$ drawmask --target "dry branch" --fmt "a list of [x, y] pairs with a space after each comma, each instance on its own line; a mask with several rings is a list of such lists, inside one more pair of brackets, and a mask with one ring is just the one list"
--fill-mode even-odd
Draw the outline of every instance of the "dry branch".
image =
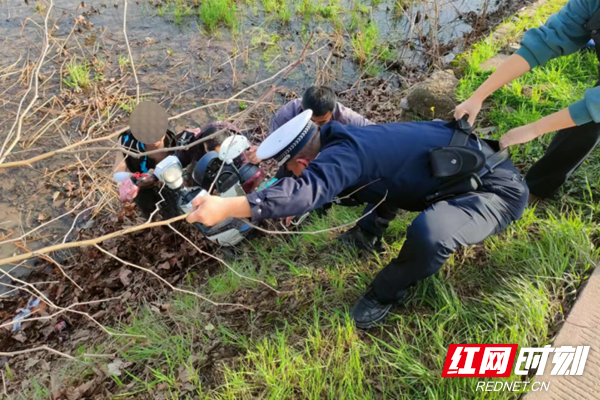
[[87, 240], [64, 243], [50, 246], [24, 254], [6, 258], [4, 259], [0, 259], [0, 264], [13, 263], [21, 261], [60, 250], [71, 248], [89, 246], [98, 244], [106, 240], [145, 229], [154, 227], [167, 225], [170, 223], [185, 219], [188, 215], [182, 215], [163, 221], [146, 223], [121, 230], [95, 238]]
[[[30, 78], [29, 88], [21, 100], [17, 114], [17, 119], [10, 130], [4, 143], [0, 151], [0, 166], [21, 138], [23, 120], [29, 111], [33, 106], [39, 95], [39, 73], [42, 66], [50, 45], [48, 23], [50, 13], [54, 5], [53, 0], [50, 0], [50, 5], [47, 11], [44, 21], [44, 46], [39, 58], [34, 72]], [[30, 92], [34, 83], [35, 83], [35, 87], [34, 96], [25, 110], [21, 114], [21, 110], [23, 103]], [[7, 149], [6, 147], [12, 136], [15, 125], [17, 126], [16, 136], [11, 145]]]
[[215, 302], [195, 292], [183, 289], [178, 288], [174, 286], [155, 272], [132, 263], [124, 260], [102, 248], [101, 246], [95, 245], [96, 248], [105, 254], [111, 257], [124, 264], [143, 271], [149, 273], [158, 279], [167, 286], [174, 291], [192, 295], [215, 306], [228, 306], [241, 307], [250, 311], [253, 311], [253, 309], [247, 306], [241, 304], [229, 303], [221, 303]]
[[134, 77], [136, 84], [136, 104], [139, 104], [140, 98], [140, 88], [136, 70], [135, 67], [133, 58], [130, 45], [128, 39], [126, 28], [127, 20], [127, 7], [128, 3], [127, 0], [124, 0], [123, 32], [125, 39], [129, 55], [129, 61], [130, 61]]
[[246, 276], [238, 272], [222, 259], [202, 250], [191, 240], [184, 235], [171, 225], [168, 226], [176, 233], [193, 246], [197, 251], [214, 259], [224, 265], [233, 273], [240, 278], [245, 279], [261, 284], [278, 294], [283, 294], [283, 292], [279, 291], [268, 284], [262, 280], [257, 279]]
[[47, 222], [40, 225], [29, 231], [25, 233], [19, 237], [11, 240], [0, 241], [0, 245], [16, 242], [18, 242], [29, 236], [38, 230], [74, 212], [92, 193], [90, 193], [79, 202], [74, 208]]
[[[90, 147], [74, 150], [77, 147], [111, 139], [126, 131], [130, 127], [125, 127], [107, 136], [75, 143], [66, 147], [42, 154], [28, 159], [6, 163], [0, 163], [0, 169], [14, 167], [29, 165], [35, 162], [43, 160], [59, 154], [71, 154], [90, 151], [121, 151], [125, 154], [135, 157], [139, 157], [167, 151], [184, 150], [200, 144], [208, 140], [222, 132], [222, 130], [208, 137], [203, 138], [188, 145], [159, 149], [141, 153], [130, 152], [119, 147]], [[303, 51], [300, 59], [283, 68], [272, 76], [245, 88], [238, 92], [228, 99], [221, 101], [197, 107], [181, 113], [169, 118], [170, 121], [178, 119], [189, 114], [206, 108], [213, 107], [229, 103], [244, 93], [255, 87], [259, 86], [276, 78], [280, 75], [285, 73], [284, 77], [288, 76], [304, 59], [307, 49], [310, 44], [310, 39]], [[260, 105], [260, 100], [241, 114], [244, 117]], [[238, 118], [234, 123], [239, 124], [242, 118]], [[270, 88], [268, 92], [271, 93], [275, 88]]]
[[0, 352], [0, 356], [13, 356], [30, 353], [40, 351], [47, 351], [60, 356], [68, 359], [75, 360], [76, 358], [67, 354], [60, 352], [45, 345], [43, 346], [37, 347], [29, 349], [22, 350], [11, 352]]

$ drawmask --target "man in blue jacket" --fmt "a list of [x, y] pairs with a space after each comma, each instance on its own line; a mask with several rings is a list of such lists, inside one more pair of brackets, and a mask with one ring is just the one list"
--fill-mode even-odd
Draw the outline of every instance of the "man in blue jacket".
[[[584, 93], [584, 98], [572, 104], [568, 108], [545, 117], [533, 123], [513, 129], [505, 134], [499, 141], [502, 147], [528, 142], [548, 132], [559, 131], [551, 143], [544, 157], [534, 164], [526, 176], [526, 180], [531, 192], [531, 201], [552, 196], [558, 189], [583, 162], [587, 156], [600, 142], [600, 86], [593, 87]], [[456, 108], [455, 118], [459, 119], [468, 114], [471, 126], [482, 107], [483, 101], [496, 90], [530, 70], [554, 58], [571, 54], [583, 48], [592, 38], [595, 42], [597, 55], [600, 59], [600, 0], [570, 0], [562, 10], [549, 18], [544, 26], [527, 31], [522, 40], [520, 49], [502, 64], [497, 69], [474, 93], [471, 97]]]
[[[351, 314], [359, 328], [368, 328], [384, 319], [393, 305], [403, 301], [408, 287], [436, 273], [457, 248], [477, 243], [502, 230], [521, 217], [527, 202], [528, 190], [511, 161], [506, 160], [490, 172], [481, 170], [481, 187], [476, 191], [467, 192], [430, 204], [425, 199], [440, 187], [442, 180], [433, 176], [430, 161], [430, 150], [450, 144], [454, 130], [452, 123], [436, 122], [397, 123], [359, 127], [345, 126], [337, 122], [330, 122], [319, 129], [310, 119], [310, 109], [286, 124], [264, 141], [257, 153], [263, 159], [273, 158], [296, 176], [284, 178], [265, 190], [240, 197], [226, 198], [207, 196], [194, 200], [195, 209], [188, 217], [188, 222], [199, 222], [211, 226], [229, 217], [251, 218], [254, 223], [269, 218], [281, 218], [304, 213], [334, 200], [340, 193], [353, 193], [357, 201], [372, 204], [380, 204], [373, 212], [387, 214], [390, 209], [400, 208], [412, 211], [421, 211], [407, 231], [407, 238], [398, 257], [378, 274], [369, 289], [354, 305]], [[467, 145], [477, 149], [483, 144], [473, 136]]]

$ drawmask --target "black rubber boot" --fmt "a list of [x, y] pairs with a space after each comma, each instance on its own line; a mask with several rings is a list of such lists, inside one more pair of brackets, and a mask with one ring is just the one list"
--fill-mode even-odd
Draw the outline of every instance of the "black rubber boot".
[[379, 323], [384, 321], [394, 305], [403, 303], [406, 298], [407, 291], [405, 290], [401, 295], [400, 299], [393, 303], [382, 303], [377, 297], [372, 287], [370, 287], [357, 301], [354, 305], [350, 313], [356, 325], [360, 329], [368, 329], [373, 327]]
[[362, 230], [358, 225], [340, 235], [337, 240], [341, 243], [348, 246], [353, 246], [357, 247], [362, 250], [371, 253], [376, 252], [378, 253], [383, 251], [382, 238], [369, 233]]

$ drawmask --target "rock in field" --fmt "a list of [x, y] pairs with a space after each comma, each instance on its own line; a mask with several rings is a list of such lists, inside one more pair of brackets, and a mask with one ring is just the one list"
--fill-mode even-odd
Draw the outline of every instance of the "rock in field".
[[451, 119], [456, 106], [455, 91], [458, 84], [458, 80], [450, 69], [445, 71], [437, 71], [428, 79], [414, 88], [406, 98], [408, 106], [412, 112], [428, 120], [436, 118], [447, 120]]

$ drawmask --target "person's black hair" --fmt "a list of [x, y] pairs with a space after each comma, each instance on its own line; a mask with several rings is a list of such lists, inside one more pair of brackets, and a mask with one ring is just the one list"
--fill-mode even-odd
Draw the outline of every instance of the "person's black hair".
[[337, 97], [335, 93], [331, 88], [324, 86], [312, 86], [306, 90], [302, 98], [302, 106], [304, 110], [311, 109], [314, 116], [319, 117], [326, 115], [329, 112], [333, 112], [337, 103]]
[[[214, 150], [223, 143], [223, 141], [229, 137], [229, 131], [225, 129], [217, 135], [206, 141], [206, 148], [210, 151]], [[215, 126], [211, 126], [205, 130], [202, 134], [203, 139], [204, 138], [211, 135], [222, 129]]]

